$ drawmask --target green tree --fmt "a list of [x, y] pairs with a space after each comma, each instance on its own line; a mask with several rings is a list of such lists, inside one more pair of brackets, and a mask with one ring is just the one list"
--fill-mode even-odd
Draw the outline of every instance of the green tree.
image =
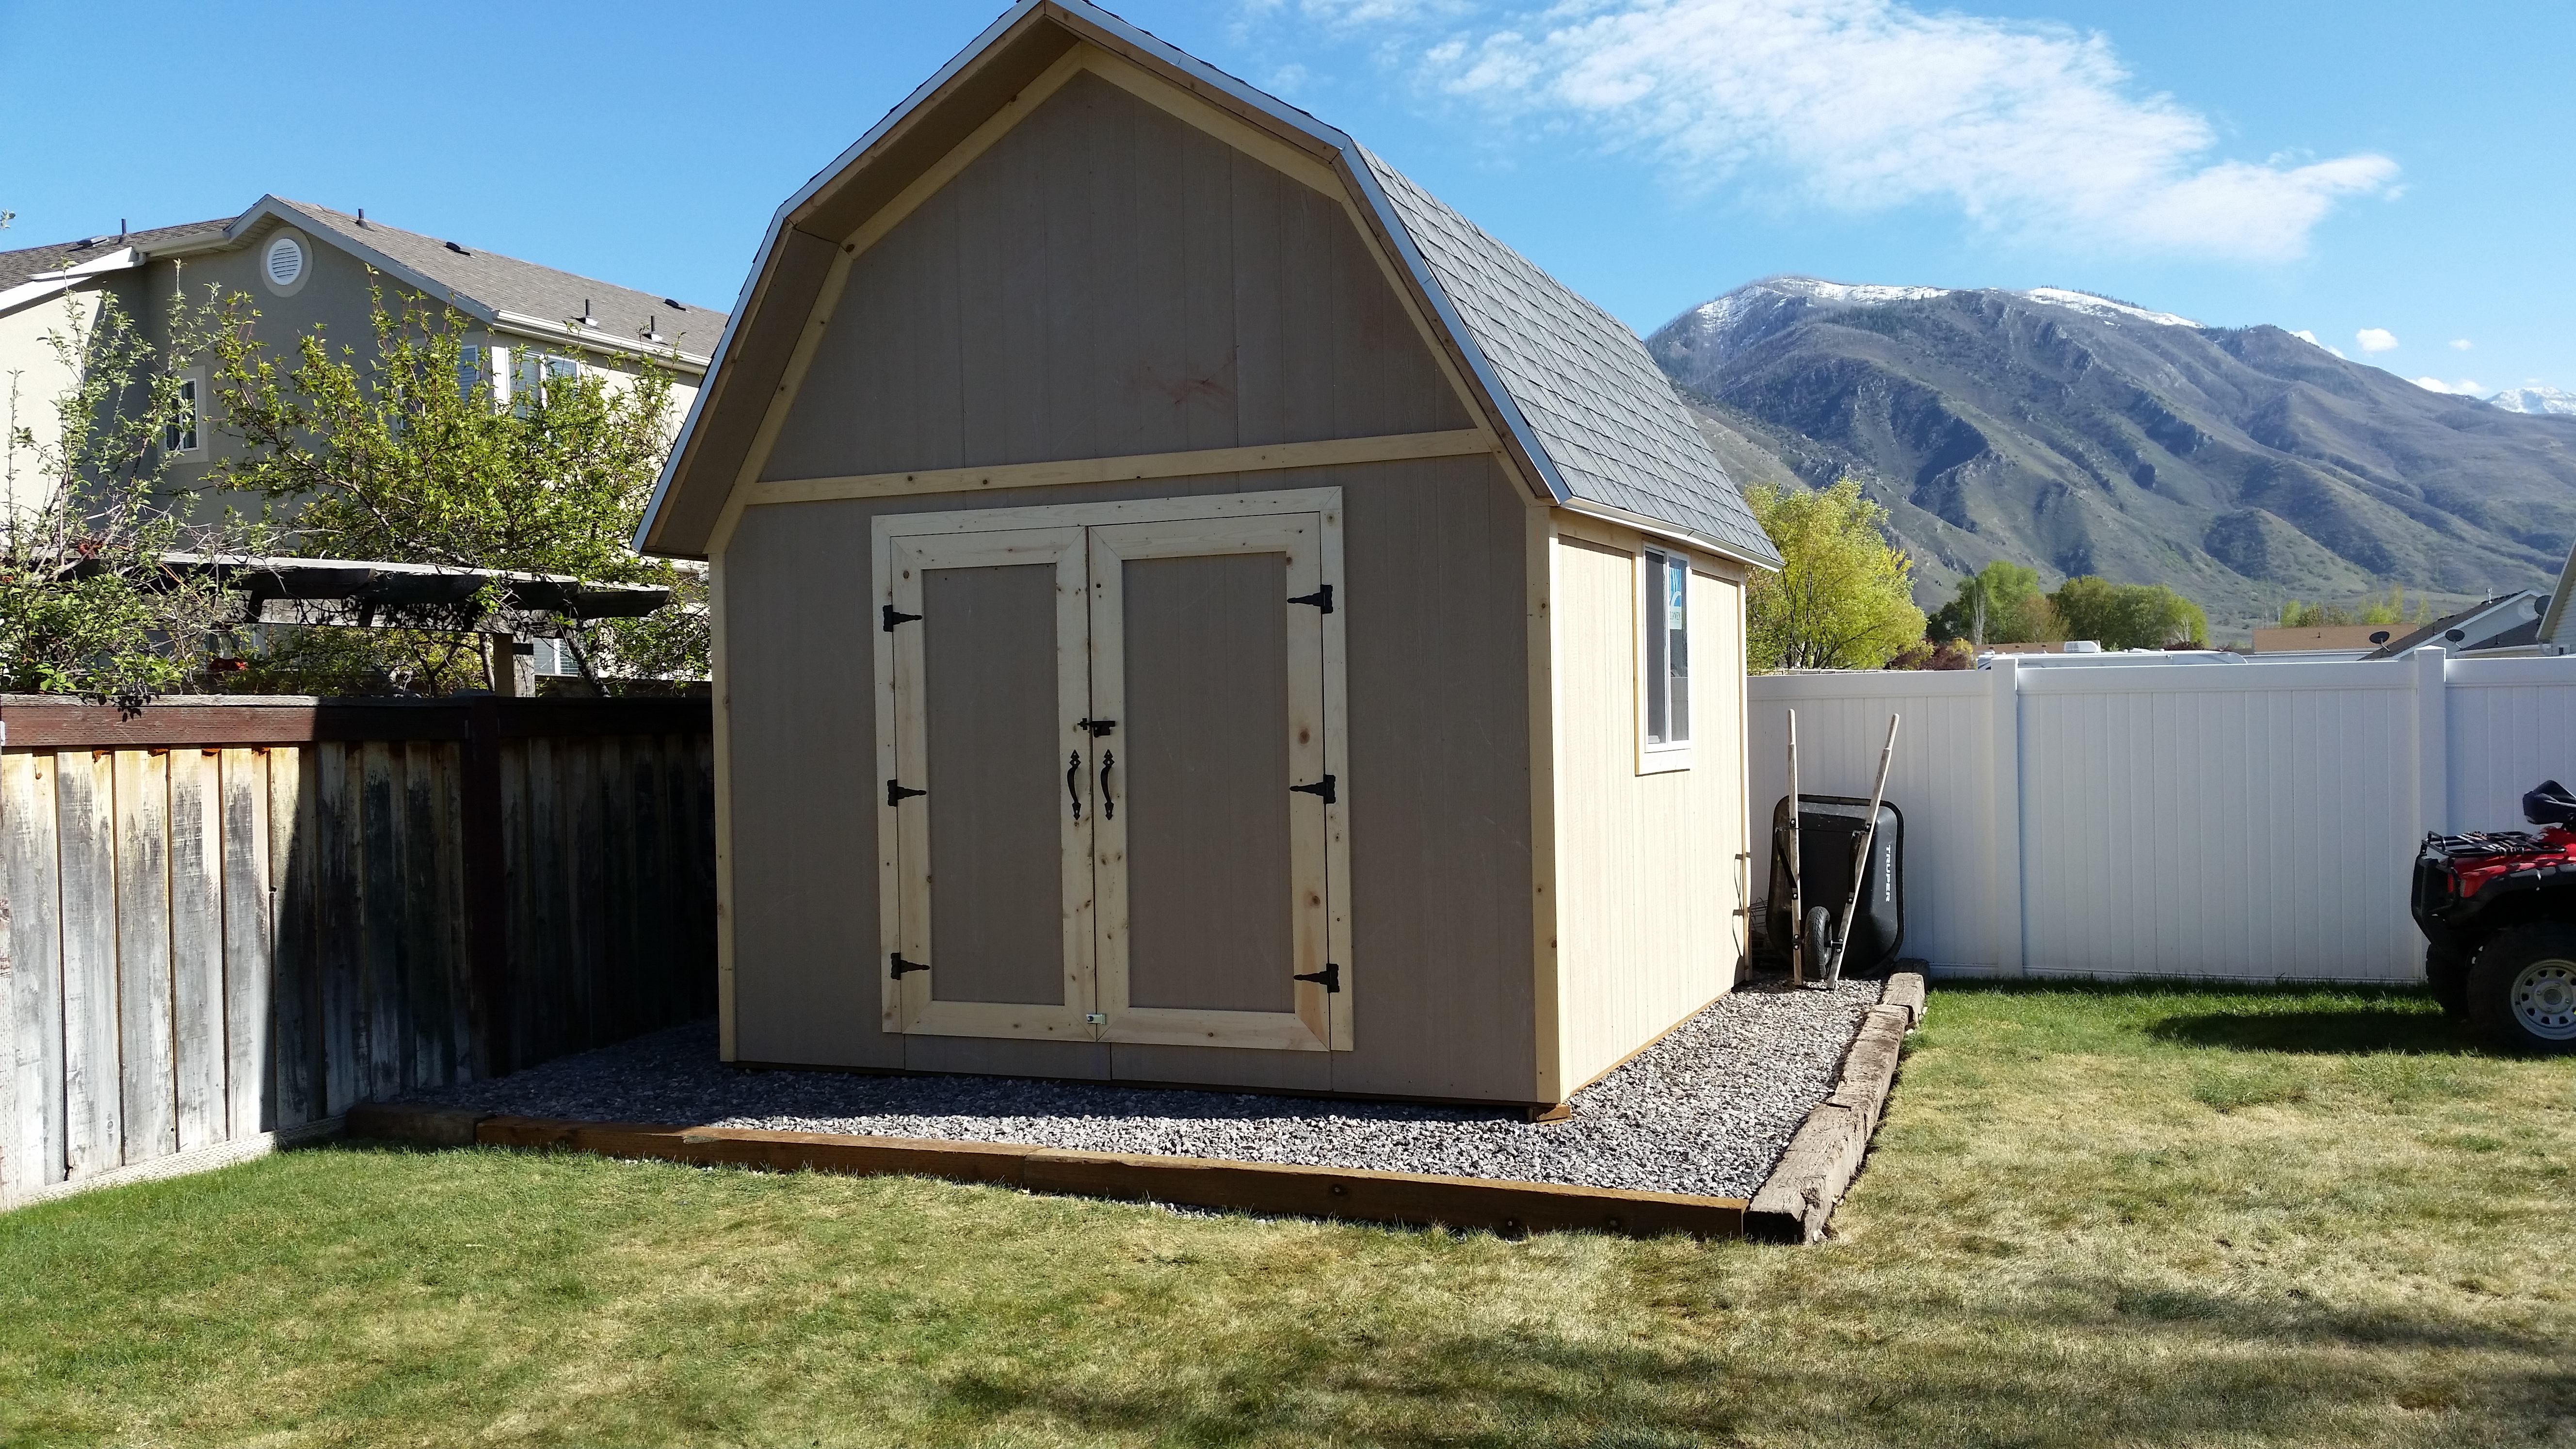
[[1933, 614], [1928, 625], [1928, 637], [1939, 640], [1966, 640], [1973, 648], [1996, 643], [2022, 643], [2060, 640], [2069, 637], [2048, 597], [2042, 592], [2036, 570], [1998, 559], [1958, 585], [1955, 598]]
[[[384, 560], [458, 568], [569, 576], [583, 584], [649, 583], [680, 587], [693, 579], [665, 561], [642, 558], [627, 546], [671, 441], [670, 380], [644, 356], [614, 382], [595, 371], [528, 379], [507, 399], [462, 340], [468, 320], [452, 309], [405, 297], [390, 303], [379, 285], [371, 308], [372, 350], [333, 349], [319, 332], [298, 337], [291, 359], [274, 357], [243, 333], [220, 338], [214, 378], [225, 427], [247, 446], [216, 468], [221, 484], [301, 506], [292, 523], [297, 551], [307, 556]], [[490, 591], [457, 611], [457, 628], [377, 630], [364, 643], [289, 639], [272, 663], [341, 678], [363, 669], [349, 655], [373, 650], [380, 675], [425, 693], [492, 682], [480, 639], [460, 631], [494, 602]], [[565, 614], [554, 619], [593, 687], [630, 652], [649, 660], [651, 674], [705, 675], [703, 611], [681, 610], [668, 620], [585, 622]]]
[[1778, 575], [1757, 575], [1747, 597], [1749, 663], [1757, 672], [1790, 667], [1876, 669], [1923, 635], [1924, 615], [1911, 601], [1911, 560], [1884, 538], [1886, 511], [1863, 495], [1857, 478], [1845, 477], [1825, 490], [1809, 493], [1760, 484], [1747, 492], [1753, 511], [1785, 561]]
[[[213, 302], [192, 308], [177, 290], [168, 317], [168, 341], [155, 345], [107, 292], [67, 301], [65, 325], [44, 339], [73, 382], [55, 399], [30, 403], [10, 378], [5, 495], [16, 502], [0, 526], [0, 676], [9, 690], [138, 699], [189, 685], [200, 676], [211, 645], [229, 638], [240, 604], [206, 571], [183, 566], [172, 557], [238, 551], [261, 544], [257, 532], [230, 518], [215, 524], [188, 523], [195, 499], [164, 495], [172, 431], [201, 424], [181, 395], [182, 362], [208, 330], [238, 325], [239, 317]], [[31, 407], [51, 408], [53, 440], [40, 444], [26, 418]]]
[[2198, 606], [2164, 585], [2118, 585], [2090, 574], [2068, 579], [2049, 599], [2065, 629], [2065, 637], [2097, 640], [2105, 649], [2154, 648], [2177, 642], [2206, 643], [2206, 617]]

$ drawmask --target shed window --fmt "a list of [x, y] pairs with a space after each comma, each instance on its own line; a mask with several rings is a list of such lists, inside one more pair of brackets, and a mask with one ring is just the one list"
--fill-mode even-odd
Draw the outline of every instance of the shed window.
[[1649, 748], [1670, 748], [1686, 745], [1690, 739], [1688, 616], [1689, 562], [1685, 556], [1649, 549], [1644, 556], [1643, 620], [1644, 656], [1643, 662], [1645, 743]]
[[174, 414], [164, 427], [164, 451], [173, 455], [195, 452], [200, 444], [199, 381], [194, 376], [179, 380], [176, 394]]

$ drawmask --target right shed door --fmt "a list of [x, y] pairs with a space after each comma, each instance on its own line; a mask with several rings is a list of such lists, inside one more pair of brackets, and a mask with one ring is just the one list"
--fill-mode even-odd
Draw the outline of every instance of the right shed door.
[[1324, 637], [1332, 596], [1324, 591], [1320, 512], [1247, 517], [1140, 522], [1090, 528], [1091, 680], [1094, 712], [1119, 721], [1120, 763], [1108, 771], [1094, 841], [1098, 901], [1096, 958], [1104, 1040], [1322, 1050], [1335, 1045], [1333, 1001], [1343, 984], [1330, 952], [1328, 833], [1339, 822], [1340, 784], [1329, 736]]

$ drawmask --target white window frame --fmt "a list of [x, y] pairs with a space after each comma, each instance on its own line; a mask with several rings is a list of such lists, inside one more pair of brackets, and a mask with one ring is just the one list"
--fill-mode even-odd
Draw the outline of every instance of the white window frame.
[[202, 457], [205, 450], [206, 417], [205, 406], [206, 382], [204, 368], [188, 368], [176, 374], [191, 414], [191, 422], [184, 427], [175, 423], [165, 423], [162, 438], [164, 455], [173, 459]]
[[1659, 693], [1669, 705], [1669, 668], [1658, 678], [1652, 633], [1665, 625], [1667, 600], [1657, 593], [1658, 576], [1677, 569], [1683, 581], [1684, 626], [1681, 632], [1686, 651], [1692, 635], [1702, 632], [1693, 616], [1690, 579], [1700, 570], [1689, 552], [1660, 542], [1646, 542], [1633, 553], [1636, 583], [1634, 644], [1637, 771], [1640, 775], [1688, 770], [1693, 764], [1693, 739], [1698, 713], [1690, 684], [1697, 677], [1686, 654], [1683, 682], [1686, 731], [1681, 739], [1656, 740], [1651, 733], [1651, 713]]

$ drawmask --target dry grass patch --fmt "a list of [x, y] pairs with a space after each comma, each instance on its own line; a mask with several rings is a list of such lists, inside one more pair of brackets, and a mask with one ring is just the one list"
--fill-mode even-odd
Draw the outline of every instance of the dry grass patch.
[[2576, 1270], [2564, 1245], [2576, 1174], [2576, 1066], [2481, 1056], [2405, 993], [1940, 991], [1835, 1241], [1810, 1249], [1554, 1235], [1528, 1240], [1213, 1217], [912, 1180], [777, 1176], [565, 1157], [330, 1148], [0, 1217], [0, 1443], [1114, 1445], [2475, 1445], [2576, 1443]]

